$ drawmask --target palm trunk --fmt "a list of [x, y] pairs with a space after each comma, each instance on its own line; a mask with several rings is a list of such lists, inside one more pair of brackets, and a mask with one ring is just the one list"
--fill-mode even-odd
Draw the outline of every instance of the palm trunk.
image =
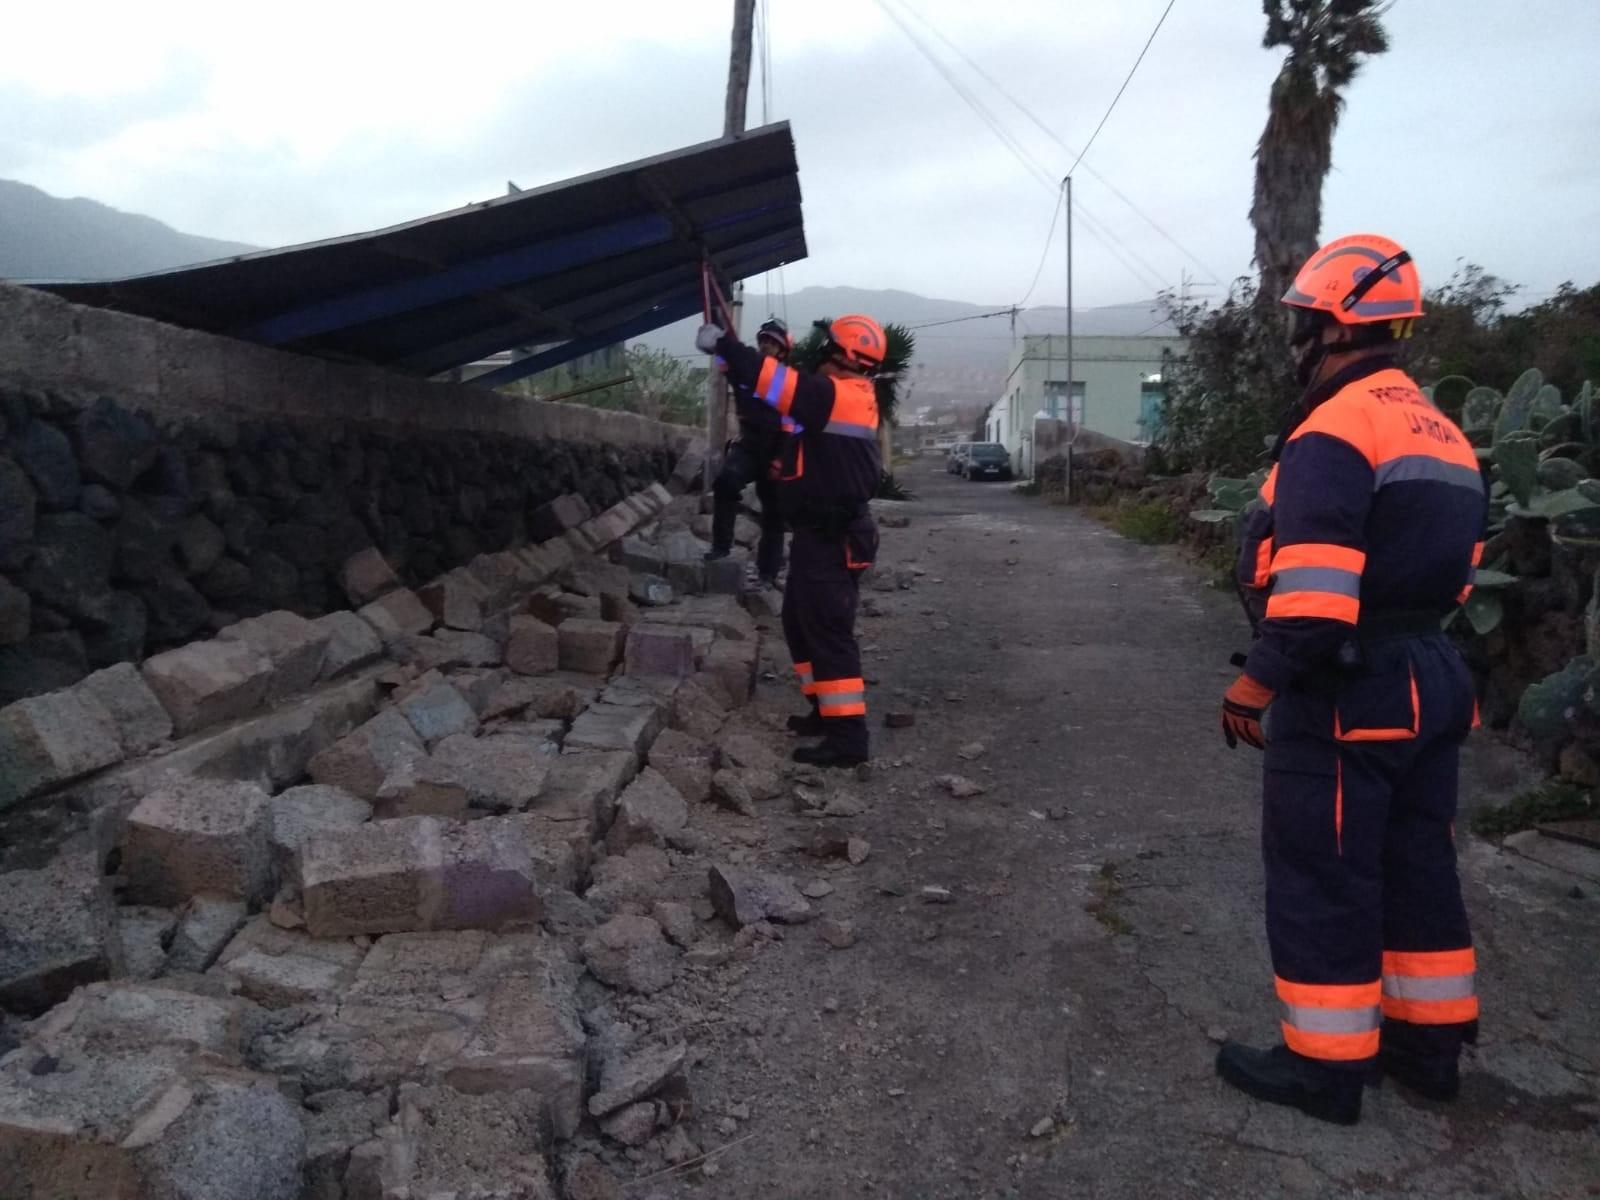
[[1274, 84], [1268, 119], [1257, 148], [1254, 199], [1249, 215], [1255, 230], [1255, 261], [1260, 273], [1257, 303], [1263, 313], [1282, 312], [1286, 338], [1293, 316], [1277, 307], [1300, 265], [1317, 249], [1321, 220], [1322, 183], [1331, 166], [1331, 147], [1339, 100], [1335, 93], [1318, 91], [1314, 81], [1297, 76], [1286, 67]]

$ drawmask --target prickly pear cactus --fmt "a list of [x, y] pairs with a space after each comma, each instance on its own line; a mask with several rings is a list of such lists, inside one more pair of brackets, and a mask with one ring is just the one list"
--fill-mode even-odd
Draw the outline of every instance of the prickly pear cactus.
[[1497, 437], [1493, 450], [1493, 460], [1499, 471], [1499, 477], [1519, 504], [1525, 507], [1531, 502], [1538, 483], [1539, 443], [1536, 436], [1521, 432], [1515, 432]]
[[1528, 428], [1535, 400], [1543, 384], [1542, 372], [1536, 369], [1528, 369], [1515, 382], [1506, 397], [1495, 425], [1495, 437], [1496, 443], [1509, 434], [1522, 431]]
[[1538, 739], [1555, 738], [1566, 731], [1568, 720], [1585, 701], [1585, 693], [1593, 666], [1588, 657], [1575, 658], [1561, 670], [1530, 686], [1525, 690], [1518, 709], [1518, 719], [1531, 735]]

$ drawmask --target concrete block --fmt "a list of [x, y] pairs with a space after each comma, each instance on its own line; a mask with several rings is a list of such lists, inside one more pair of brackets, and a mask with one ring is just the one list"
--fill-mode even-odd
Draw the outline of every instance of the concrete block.
[[120, 663], [90, 675], [79, 685], [80, 689], [92, 695], [113, 719], [124, 755], [131, 756], [143, 753], [171, 737], [173, 730], [171, 719], [135, 667], [128, 663]]
[[348, 611], [337, 611], [318, 618], [311, 623], [328, 635], [321, 675], [322, 680], [332, 679], [378, 660], [383, 655], [383, 646], [375, 629], [355, 613]]
[[744, 589], [746, 568], [744, 561], [730, 557], [711, 561], [704, 564], [704, 589], [707, 593], [736, 596], [740, 595]]
[[271, 662], [272, 672], [267, 689], [266, 702], [273, 703], [312, 687], [321, 676], [329, 637], [326, 629], [290, 611], [276, 611], [237, 622], [220, 630], [217, 635], [217, 641], [243, 643]]
[[455, 688], [440, 678], [403, 695], [396, 695], [396, 706], [425, 744], [431, 746], [450, 735], [476, 732], [478, 719], [472, 708]]
[[621, 547], [621, 562], [629, 571], [658, 576], [664, 574], [666, 565], [666, 554], [658, 547], [637, 536], [630, 536], [623, 539]]
[[264, 900], [269, 888], [271, 872], [268, 834], [271, 817], [266, 794], [252, 783], [172, 777], [141, 800], [129, 815], [122, 839], [122, 866], [128, 898], [136, 903], [173, 906], [205, 891], [248, 901]]
[[581, 677], [542, 676], [537, 678], [513, 677], [500, 684], [481, 715], [486, 720], [502, 717], [517, 716], [568, 721], [575, 717], [582, 708], [594, 698], [596, 691], [591, 681]]
[[316, 832], [354, 829], [372, 817], [372, 804], [338, 787], [314, 784], [291, 788], [269, 800], [270, 823], [269, 842], [275, 869], [280, 880], [298, 877], [295, 865], [300, 846], [307, 837]]
[[587, 841], [593, 841], [599, 832], [611, 824], [620, 792], [638, 775], [639, 763], [635, 754], [624, 751], [596, 751], [561, 755], [552, 761], [531, 806], [532, 812], [551, 821], [576, 823], [587, 831]]
[[625, 656], [625, 670], [628, 676], [663, 676], [682, 679], [692, 675], [697, 667], [694, 640], [689, 631], [668, 626], [644, 623], [633, 626], [627, 633]]
[[20, 700], [0, 710], [0, 811], [20, 800], [118, 762], [124, 753], [116, 721], [90, 689], [75, 688]]
[[527, 598], [527, 609], [530, 614], [550, 625], [558, 627], [567, 620], [577, 618], [597, 620], [601, 619], [602, 607], [598, 597], [563, 592], [556, 588], [547, 588], [536, 592]]
[[386, 594], [402, 587], [399, 578], [377, 549], [369, 546], [348, 558], [340, 568], [340, 582], [351, 604], [356, 607], [364, 606]]
[[178, 915], [173, 909], [145, 906], [118, 907], [115, 914], [116, 936], [120, 946], [121, 976], [135, 980], [152, 980], [166, 968], [167, 948], [177, 928]]
[[628, 707], [598, 703], [577, 716], [564, 742], [564, 750], [569, 753], [589, 750], [626, 751], [636, 756], [642, 755], [652, 742], [662, 726], [663, 719], [659, 709], [651, 706]]
[[500, 643], [484, 634], [453, 630], [441, 629], [432, 635], [415, 635], [401, 638], [388, 648], [397, 661], [425, 670], [452, 670], [463, 667], [498, 666], [503, 660], [504, 654]]
[[503, 667], [461, 667], [445, 676], [446, 681], [459, 692], [476, 714], [482, 719], [489, 708], [492, 701], [508, 680], [508, 673]]
[[96, 856], [87, 852], [61, 856], [40, 869], [11, 871], [0, 875], [0, 1008], [32, 1017], [66, 998], [77, 986], [109, 976], [121, 966], [120, 943], [115, 940], [110, 882], [101, 874]]
[[275, 672], [270, 661], [244, 642], [209, 641], [192, 643], [154, 656], [144, 662], [140, 673], [172, 719], [175, 733], [181, 737], [206, 727], [250, 715], [262, 707]]
[[510, 636], [505, 649], [505, 664], [520, 675], [538, 675], [553, 671], [562, 665], [558, 629], [531, 615], [516, 615], [510, 619]]
[[437, 881], [426, 916], [427, 929], [499, 929], [511, 926], [536, 924], [543, 912], [541, 872], [536, 864], [538, 846], [531, 825], [515, 817], [498, 817], [444, 825], [440, 841], [442, 852]]
[[607, 675], [620, 657], [623, 645], [624, 629], [620, 624], [591, 619], [575, 618], [563, 622], [559, 629], [559, 657], [561, 669], [601, 676]]
[[419, 765], [418, 775], [446, 780], [463, 789], [469, 806], [498, 813], [524, 809], [539, 793], [553, 761], [559, 757], [545, 738], [530, 733], [502, 732], [479, 738], [459, 734], [442, 740], [425, 764]]
[[607, 836], [607, 849], [614, 854], [623, 854], [633, 845], [650, 845], [664, 847], [682, 833], [688, 822], [688, 808], [684, 798], [661, 772], [647, 767], [622, 793], [618, 801], [615, 817]]
[[401, 589], [388, 593], [360, 608], [357, 614], [370, 624], [384, 644], [388, 645], [406, 636], [426, 634], [433, 628], [434, 617], [412, 591]]
[[338, 787], [364, 800], [372, 801], [389, 773], [406, 762], [422, 758], [426, 752], [423, 742], [403, 713], [396, 709], [389, 709], [377, 715], [340, 740], [310, 759], [307, 769], [315, 783]]

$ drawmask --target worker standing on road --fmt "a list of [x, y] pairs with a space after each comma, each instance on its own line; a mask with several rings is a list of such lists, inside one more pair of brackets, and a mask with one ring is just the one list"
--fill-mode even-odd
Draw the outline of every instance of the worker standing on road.
[[[741, 435], [730, 444], [722, 467], [713, 484], [714, 499], [711, 548], [706, 561], [726, 558], [731, 553], [737, 516], [744, 489], [753, 482], [761, 509], [760, 532], [756, 561], [758, 576], [763, 585], [774, 586], [783, 563], [784, 526], [774, 476], [785, 433], [782, 417], [754, 395], [751, 384], [733, 384]], [[756, 337], [758, 350], [779, 363], [787, 363], [794, 343], [785, 323], [773, 316], [761, 326]]]
[[783, 446], [778, 482], [780, 506], [793, 535], [782, 613], [785, 635], [803, 691], [813, 707], [808, 715], [791, 719], [792, 730], [822, 737], [821, 743], [796, 749], [794, 761], [823, 766], [849, 767], [868, 761], [869, 740], [860, 653], [854, 630], [860, 578], [875, 558], [879, 536], [867, 505], [883, 474], [877, 438], [879, 415], [872, 377], [884, 360], [888, 342], [882, 326], [870, 317], [848, 314], [829, 324], [824, 363], [815, 374], [803, 373], [747, 347], [715, 325], [703, 325], [696, 337], [696, 347], [725, 361], [730, 382], [752, 388], [753, 394], [795, 427]]
[[1359, 1119], [1363, 1084], [1385, 1073], [1431, 1099], [1455, 1097], [1461, 1044], [1476, 1039], [1475, 958], [1459, 884], [1453, 838], [1460, 744], [1476, 722], [1475, 692], [1467, 667], [1441, 630], [1443, 616], [1465, 599], [1481, 554], [1487, 500], [1474, 450], [1458, 427], [1429, 401], [1391, 356], [1422, 312], [1420, 279], [1408, 253], [1387, 238], [1360, 234], [1324, 245], [1302, 268], [1282, 301], [1298, 311], [1292, 342], [1305, 395], [1286, 421], [1262, 495], [1267, 507], [1247, 518], [1240, 580], [1266, 601], [1258, 639], [1223, 702], [1223, 735], [1265, 749], [1263, 838], [1267, 923], [1284, 1043], [1266, 1051], [1226, 1042], [1216, 1058], [1222, 1078], [1253, 1096], [1343, 1124]]

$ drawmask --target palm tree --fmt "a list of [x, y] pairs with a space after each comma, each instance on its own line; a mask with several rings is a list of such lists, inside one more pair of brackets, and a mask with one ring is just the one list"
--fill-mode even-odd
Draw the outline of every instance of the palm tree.
[[1271, 89], [1268, 118], [1257, 147], [1254, 192], [1250, 218], [1255, 230], [1255, 261], [1260, 273], [1257, 304], [1274, 309], [1299, 266], [1318, 247], [1323, 183], [1331, 167], [1332, 140], [1344, 103], [1343, 90], [1354, 80], [1365, 58], [1386, 52], [1389, 43], [1381, 22], [1389, 4], [1380, 0], [1262, 0], [1267, 26], [1263, 42], [1265, 48], [1287, 47], [1287, 55]]
[[[915, 336], [906, 326], [891, 323], [884, 326], [887, 344], [884, 364], [873, 380], [879, 411], [879, 442], [885, 475], [892, 476], [892, 454], [891, 427], [896, 423], [902, 383], [914, 353]], [[802, 370], [812, 371], [821, 365], [827, 329], [831, 322], [830, 317], [814, 323], [812, 329], [797, 343], [790, 359]]]

